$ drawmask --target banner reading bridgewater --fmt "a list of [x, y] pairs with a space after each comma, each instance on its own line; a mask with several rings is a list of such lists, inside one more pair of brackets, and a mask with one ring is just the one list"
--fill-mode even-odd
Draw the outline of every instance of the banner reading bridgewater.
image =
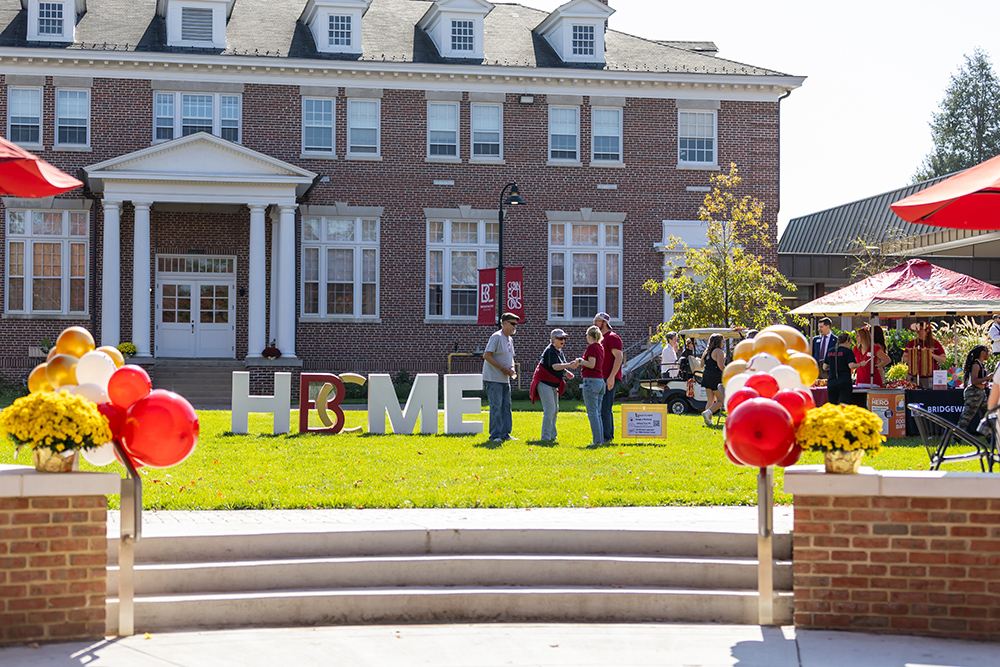
[[[497, 307], [495, 297], [497, 273], [497, 269], [479, 269], [478, 303], [478, 319], [477, 324], [482, 326], [495, 325], [497, 321]], [[503, 312], [511, 312], [518, 316], [520, 320], [524, 322], [523, 275], [523, 267], [504, 267], [504, 279], [505, 283]]]

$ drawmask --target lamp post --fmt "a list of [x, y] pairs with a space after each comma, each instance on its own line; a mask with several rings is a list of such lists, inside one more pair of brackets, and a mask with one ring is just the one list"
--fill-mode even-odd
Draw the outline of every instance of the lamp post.
[[[501, 318], [504, 310], [503, 306], [505, 299], [502, 292], [503, 280], [503, 235], [504, 205], [514, 206], [515, 205], [523, 205], [526, 203], [520, 194], [516, 182], [511, 182], [504, 186], [501, 192], [498, 213], [498, 247], [499, 245], [497, 280], [496, 289], [497, 311], [497, 323], [498, 327], [502, 326]], [[504, 195], [510, 187], [510, 194], [505, 201]]]

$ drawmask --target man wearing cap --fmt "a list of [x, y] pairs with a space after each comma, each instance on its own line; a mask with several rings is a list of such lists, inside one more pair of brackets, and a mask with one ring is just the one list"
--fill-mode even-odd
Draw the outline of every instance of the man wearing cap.
[[1000, 356], [1000, 313], [993, 315], [993, 319], [988, 329], [988, 334], [992, 342], [992, 352], [994, 356]]
[[622, 340], [617, 334], [613, 332], [610, 324], [611, 318], [607, 312], [598, 312], [592, 323], [600, 329], [603, 336], [601, 343], [604, 350], [603, 375], [606, 380], [607, 389], [603, 397], [601, 414], [604, 432], [604, 442], [612, 442], [614, 434], [613, 405], [616, 385], [618, 381], [622, 379], [622, 368], [624, 357]]
[[565, 379], [573, 379], [574, 374], [567, 369], [578, 367], [576, 360], [567, 363], [562, 351], [567, 337], [566, 332], [560, 328], [551, 330], [550, 343], [544, 350], [533, 375], [529, 395], [533, 403], [537, 397], [541, 399], [543, 408], [543, 417], [541, 433], [541, 441], [555, 441], [557, 437], [556, 421], [559, 408], [559, 398], [565, 392]]
[[511, 435], [512, 427], [512, 413], [510, 387], [510, 378], [515, 377], [514, 352], [512, 337], [516, 330], [519, 320], [518, 315], [508, 312], [501, 316], [501, 329], [492, 334], [483, 353], [483, 381], [490, 409], [489, 418], [489, 432], [490, 440], [499, 442], [516, 439]]

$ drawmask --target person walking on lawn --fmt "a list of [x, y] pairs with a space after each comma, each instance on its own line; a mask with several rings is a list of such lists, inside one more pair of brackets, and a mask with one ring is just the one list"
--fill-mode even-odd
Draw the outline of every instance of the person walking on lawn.
[[512, 427], [512, 412], [510, 386], [510, 379], [515, 376], [513, 336], [520, 320], [517, 315], [508, 312], [501, 315], [501, 329], [492, 334], [483, 353], [483, 381], [490, 409], [489, 416], [489, 440], [499, 442], [516, 439], [511, 435]]
[[606, 386], [606, 392], [603, 397], [601, 414], [603, 429], [603, 442], [613, 442], [614, 432], [613, 404], [617, 384], [622, 378], [622, 368], [624, 361], [623, 341], [613, 330], [610, 324], [611, 316], [605, 312], [598, 312], [594, 319], [594, 326], [598, 327], [602, 335], [601, 342], [604, 352], [604, 357], [602, 370]]

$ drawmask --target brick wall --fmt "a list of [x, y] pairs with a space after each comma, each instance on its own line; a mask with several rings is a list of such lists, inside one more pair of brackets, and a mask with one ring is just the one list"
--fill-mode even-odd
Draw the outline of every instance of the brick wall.
[[810, 495], [794, 496], [794, 620], [797, 628], [850, 629], [995, 641], [1000, 640], [1000, 499], [974, 498]]
[[0, 644], [40, 641], [62, 641], [103, 638], [105, 631], [105, 604], [107, 547], [106, 524], [107, 502], [106, 495], [60, 497], [0, 497]]

